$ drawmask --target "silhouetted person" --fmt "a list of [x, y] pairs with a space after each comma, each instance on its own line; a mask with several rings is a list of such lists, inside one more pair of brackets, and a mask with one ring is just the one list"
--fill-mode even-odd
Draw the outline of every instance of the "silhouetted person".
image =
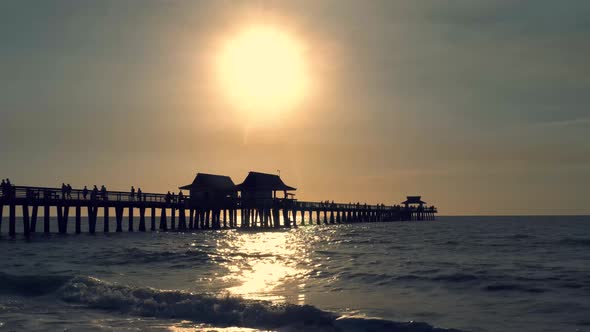
[[61, 189], [62, 195], [62, 199], [66, 199], [67, 192], [67, 188], [65, 184], [66, 183], [62, 183]]
[[72, 187], [70, 184], [67, 184], [67, 195], [69, 199], [71, 199]]
[[99, 191], [96, 185], [94, 185], [91, 195], [91, 200], [96, 200], [98, 195]]
[[130, 200], [133, 201], [135, 197], [135, 190], [134, 186], [132, 186], [130, 192]]
[[177, 199], [175, 194], [176, 193], [172, 192], [172, 197], [171, 195], [172, 199], [172, 202], [176, 202], [176, 198]]
[[141, 188], [138, 187], [137, 191], [137, 195], [138, 201], [141, 201], [142, 199], [142, 192]]
[[170, 203], [172, 199], [172, 195], [171, 195], [170, 191], [168, 191], [165, 197], [165, 199], [166, 203]]
[[87, 186], [84, 186], [82, 194], [83, 194], [83, 199], [86, 200], [87, 198], [88, 193], [88, 189]]
[[178, 202], [182, 202], [184, 197], [182, 190], [180, 190], [178, 196]]
[[103, 200], [107, 200], [108, 198], [107, 194], [107, 190], [105, 186], [103, 184], [101, 187], [101, 193]]

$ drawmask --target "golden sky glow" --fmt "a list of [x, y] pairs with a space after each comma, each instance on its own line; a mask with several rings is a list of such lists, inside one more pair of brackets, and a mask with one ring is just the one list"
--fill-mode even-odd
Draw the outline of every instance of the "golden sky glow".
[[255, 116], [270, 115], [291, 109], [304, 99], [308, 91], [308, 72], [302, 44], [291, 35], [275, 26], [265, 25], [246, 26], [224, 42], [217, 59], [216, 68], [222, 94], [234, 108]]
[[407, 195], [421, 195], [430, 204], [436, 204], [442, 214], [590, 214], [590, 115], [588, 26], [577, 24], [590, 7], [580, 0], [568, 7], [551, 1], [537, 1], [534, 8], [519, 1], [403, 1], [385, 0], [215, 1], [142, 1], [139, 7], [128, 1], [36, 1], [34, 11], [28, 1], [11, 0], [0, 12], [0, 73], [0, 175], [19, 185], [59, 186], [63, 181], [77, 188], [105, 184], [109, 189], [128, 190], [132, 183], [146, 192], [171, 192], [192, 180], [196, 172], [223, 174], [240, 183], [250, 170], [273, 173], [280, 168], [285, 183], [297, 187], [297, 199], [396, 204]]

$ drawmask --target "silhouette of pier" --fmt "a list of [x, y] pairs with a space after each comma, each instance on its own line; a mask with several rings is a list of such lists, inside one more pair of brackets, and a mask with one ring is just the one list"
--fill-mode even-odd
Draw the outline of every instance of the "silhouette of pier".
[[[189, 190], [190, 194], [170, 194], [114, 191], [65, 188], [55, 188], [3, 185], [0, 201], [0, 233], [2, 228], [4, 206], [8, 207], [8, 232], [11, 237], [16, 235], [17, 210], [22, 210], [22, 228], [25, 236], [41, 231], [40, 208], [43, 212], [42, 228], [44, 233], [51, 233], [51, 216], [57, 217], [57, 232], [64, 234], [70, 232], [81, 233], [83, 212], [87, 218], [87, 229], [89, 233], [97, 233], [97, 226], [102, 226], [102, 232], [123, 232], [125, 227], [128, 232], [165, 231], [172, 230], [185, 231], [233, 228], [257, 228], [264, 229], [316, 224], [334, 224], [368, 222], [381, 222], [434, 220], [437, 210], [434, 206], [427, 207], [420, 196], [410, 196], [399, 205], [321, 202], [300, 201], [294, 198], [296, 188], [286, 185], [278, 175], [250, 172], [243, 183], [237, 185], [227, 176], [199, 173], [191, 184], [181, 187], [180, 190]], [[116, 228], [112, 230], [109, 223], [111, 212], [115, 212]], [[284, 197], [276, 196], [282, 192]]]

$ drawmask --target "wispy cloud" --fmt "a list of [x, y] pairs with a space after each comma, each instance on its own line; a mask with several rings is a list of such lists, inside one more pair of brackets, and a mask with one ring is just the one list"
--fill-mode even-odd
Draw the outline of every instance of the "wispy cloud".
[[584, 117], [580, 118], [569, 119], [550, 121], [540, 122], [534, 123], [535, 128], [536, 127], [549, 128], [581, 126], [583, 126], [590, 125], [590, 117]]

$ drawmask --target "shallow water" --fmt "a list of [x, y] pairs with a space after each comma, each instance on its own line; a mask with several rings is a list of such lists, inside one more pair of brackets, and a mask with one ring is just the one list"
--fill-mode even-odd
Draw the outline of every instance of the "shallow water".
[[234, 230], [187, 233], [136, 233], [35, 236], [32, 240], [8, 239], [5, 234], [0, 240], [0, 326], [10, 330], [183, 330], [206, 329], [246, 331], [250, 329], [384, 331], [431, 331], [425, 324], [396, 325], [392, 322], [423, 321], [433, 326], [470, 331], [590, 331], [590, 217], [444, 217], [434, 222], [380, 223], [300, 227], [296, 229], [264, 232]]

